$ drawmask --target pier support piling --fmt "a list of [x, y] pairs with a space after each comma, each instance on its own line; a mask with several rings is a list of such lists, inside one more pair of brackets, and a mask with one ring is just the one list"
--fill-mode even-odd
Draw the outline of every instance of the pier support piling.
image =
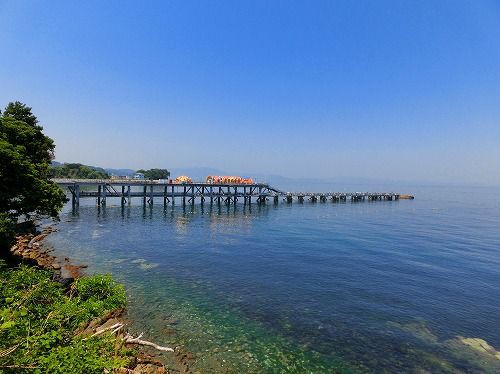
[[125, 197], [125, 185], [121, 186], [121, 206], [123, 207], [125, 203], [126, 198]]

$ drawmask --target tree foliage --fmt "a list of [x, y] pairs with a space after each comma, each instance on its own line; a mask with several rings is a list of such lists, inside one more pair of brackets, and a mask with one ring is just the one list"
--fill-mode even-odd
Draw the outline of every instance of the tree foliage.
[[67, 199], [61, 189], [48, 179], [48, 169], [53, 156], [55, 146], [52, 139], [43, 134], [43, 129], [29, 107], [19, 102], [8, 104], [0, 119], [0, 245], [4, 245], [9, 241], [12, 225], [16, 223], [19, 217], [23, 216], [29, 219], [33, 215], [46, 215], [52, 217], [57, 217], [59, 211]]
[[167, 169], [163, 169], [153, 168], [154, 169], [144, 170], [142, 169], [137, 171], [137, 173], [141, 173], [145, 175], [145, 179], [155, 180], [160, 179], [168, 179], [170, 175], [170, 173]]
[[77, 163], [66, 163], [62, 165], [50, 166], [49, 171], [49, 176], [52, 178], [64, 178], [87, 179], [107, 179], [111, 176], [103, 169], [84, 165]]
[[7, 105], [3, 113], [3, 117], [7, 118], [13, 118], [17, 120], [21, 121], [38, 130], [41, 132], [44, 129], [38, 125], [38, 120], [36, 116], [32, 112], [32, 108], [28, 107], [24, 104], [18, 101], [12, 103], [12, 102]]

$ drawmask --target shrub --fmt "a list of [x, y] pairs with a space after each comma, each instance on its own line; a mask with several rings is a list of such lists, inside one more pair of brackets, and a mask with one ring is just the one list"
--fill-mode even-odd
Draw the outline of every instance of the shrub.
[[81, 303], [90, 314], [90, 318], [98, 316], [102, 314], [106, 311], [114, 310], [121, 307], [125, 306], [126, 300], [125, 292], [123, 286], [114, 281], [110, 274], [104, 275], [96, 275], [80, 278], [75, 281], [72, 287], [72, 291]]

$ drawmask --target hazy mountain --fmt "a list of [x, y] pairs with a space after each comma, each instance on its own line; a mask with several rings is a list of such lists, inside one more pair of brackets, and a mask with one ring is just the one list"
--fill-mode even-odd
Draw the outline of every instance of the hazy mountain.
[[135, 170], [129, 169], [119, 169], [109, 168], [105, 168], [106, 172], [111, 175], [122, 176], [132, 176], [135, 174]]

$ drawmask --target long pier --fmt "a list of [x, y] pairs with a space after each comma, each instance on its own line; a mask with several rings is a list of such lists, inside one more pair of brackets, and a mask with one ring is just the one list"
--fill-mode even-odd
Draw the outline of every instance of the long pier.
[[94, 179], [54, 179], [52, 180], [62, 188], [66, 188], [71, 194], [72, 204], [78, 206], [81, 198], [95, 198], [98, 206], [106, 205], [107, 198], [119, 198], [122, 205], [131, 203], [132, 198], [139, 198], [143, 200], [143, 204], [153, 205], [154, 199], [162, 198], [164, 205], [175, 204], [175, 200], [180, 200], [184, 206], [188, 204], [194, 204], [197, 199], [202, 204], [206, 203], [232, 205], [239, 201], [246, 205], [254, 202], [258, 204], [265, 204], [270, 201], [277, 205], [281, 199], [287, 203], [297, 202], [302, 203], [306, 201], [318, 202], [375, 201], [390, 201], [402, 198], [413, 198], [413, 196], [390, 192], [338, 192], [322, 193], [284, 192], [264, 183], [246, 184], [180, 183], [170, 183], [158, 181], [125, 179], [121, 180], [113, 179], [100, 180]]

